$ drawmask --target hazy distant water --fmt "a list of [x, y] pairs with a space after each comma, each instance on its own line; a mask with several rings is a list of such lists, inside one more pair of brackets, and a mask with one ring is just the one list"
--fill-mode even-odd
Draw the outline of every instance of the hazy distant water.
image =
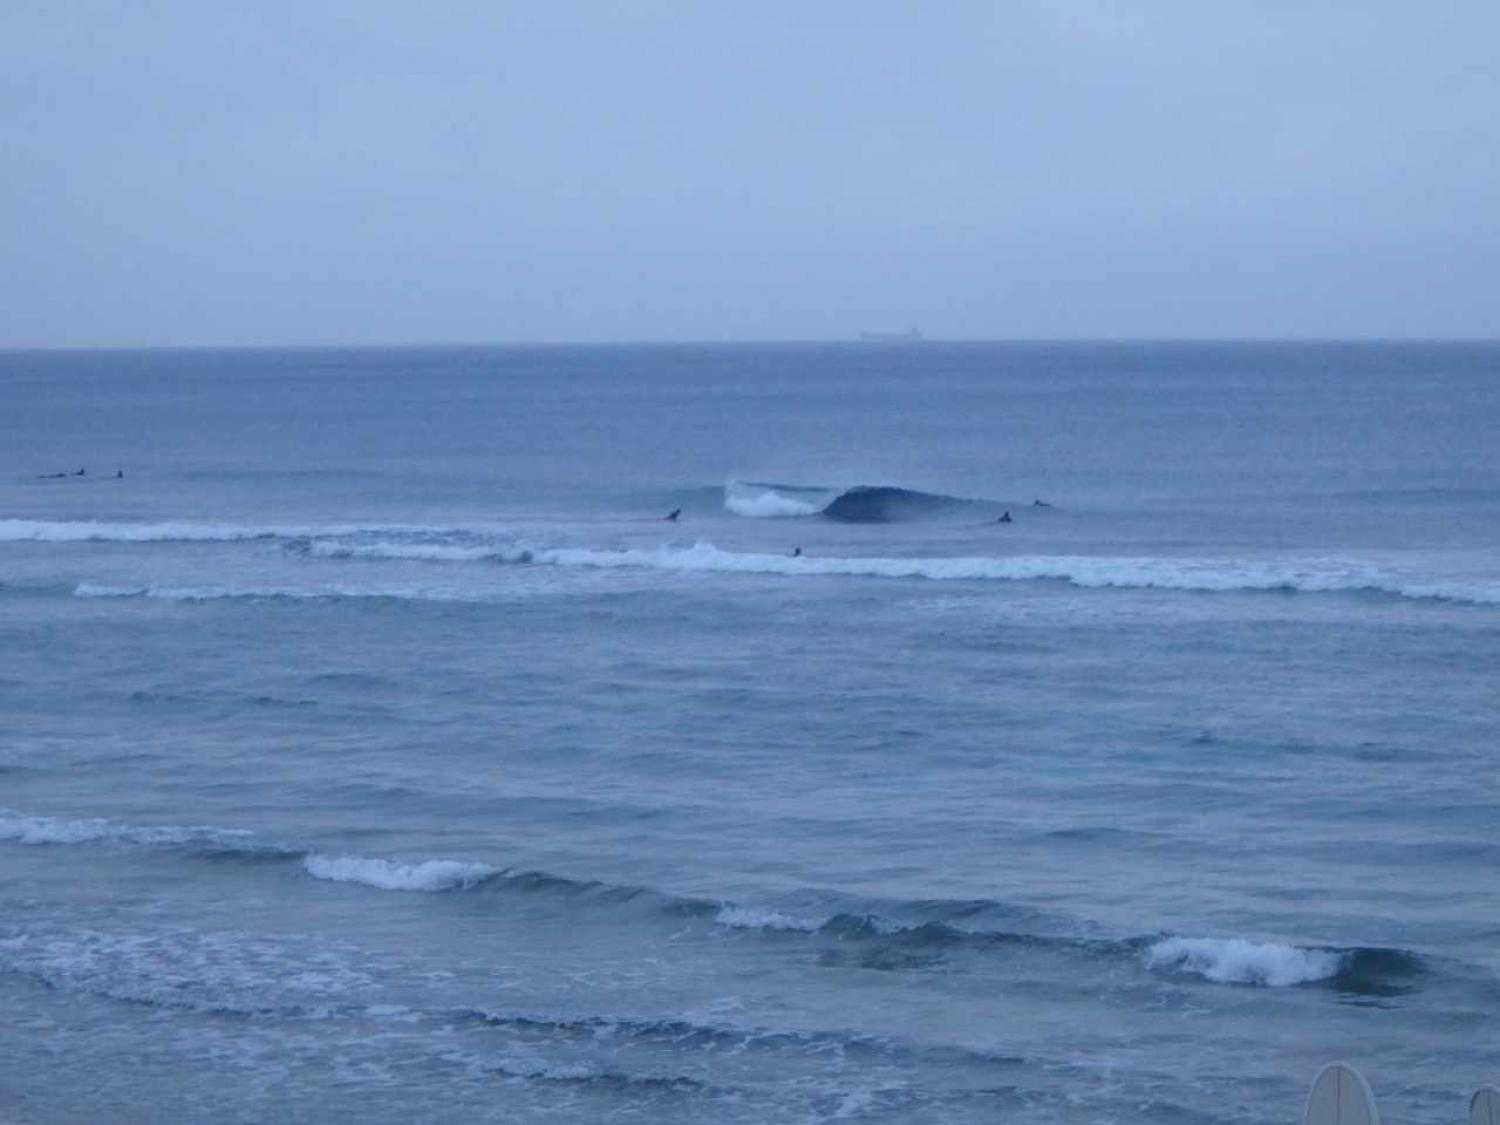
[[1459, 1121], [1466, 1091], [1498, 1077], [1497, 700], [1500, 637], [1500, 347], [1472, 345], [922, 345], [0, 354], [0, 1054], [0, 1113], [36, 1121], [1288, 1122], [1318, 1065], [1339, 1056], [1366, 1068], [1392, 1121]]

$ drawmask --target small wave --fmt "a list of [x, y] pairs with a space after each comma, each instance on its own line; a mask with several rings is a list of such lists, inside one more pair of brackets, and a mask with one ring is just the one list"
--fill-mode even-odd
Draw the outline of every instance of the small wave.
[[[145, 585], [131, 586], [84, 582], [75, 587], [74, 596], [84, 598], [141, 598], [170, 601], [203, 601], [242, 598], [277, 599], [309, 599], [341, 596], [341, 593], [270, 587], [178, 586]], [[342, 592], [342, 596], [358, 596], [364, 592], [350, 590]]]
[[66, 845], [109, 841], [151, 846], [203, 843], [219, 845], [248, 838], [250, 832], [195, 826], [142, 827], [123, 825], [104, 819], [71, 820], [14, 814], [0, 815], [0, 840], [29, 845]]
[[1153, 943], [1146, 951], [1147, 967], [1191, 973], [1217, 983], [1275, 987], [1323, 983], [1339, 991], [1367, 995], [1394, 995], [1406, 991], [1412, 978], [1421, 971], [1421, 960], [1415, 954], [1397, 949], [1304, 947], [1280, 943], [1257, 943], [1242, 939], [1171, 937]]
[[316, 534], [331, 534], [350, 529], [315, 529], [174, 521], [150, 523], [0, 519], [0, 542], [109, 542], [132, 543], [171, 542], [230, 542]]
[[731, 1093], [701, 1080], [679, 1075], [648, 1075], [604, 1070], [584, 1065], [561, 1065], [534, 1070], [520, 1070], [493, 1063], [486, 1069], [492, 1074], [504, 1078], [551, 1085], [575, 1085], [608, 1090], [613, 1092], [628, 1091], [634, 1093], [686, 1093], [701, 1094], [707, 1092]]
[[198, 826], [131, 826], [104, 819], [62, 819], [0, 812], [0, 840], [30, 846], [115, 844], [179, 850], [203, 861], [239, 864], [299, 864], [313, 878], [399, 892], [461, 892], [487, 890], [513, 894], [546, 894], [586, 901], [596, 907], [617, 909], [630, 904], [646, 913], [703, 918], [728, 929], [790, 935], [851, 948], [861, 965], [878, 968], [906, 968], [926, 964], [950, 949], [1028, 948], [1068, 956], [1143, 959], [1147, 969], [1192, 974], [1214, 983], [1280, 987], [1317, 983], [1341, 992], [1369, 996], [1394, 996], [1408, 991], [1427, 967], [1421, 957], [1405, 950], [1375, 947], [1338, 948], [1254, 942], [1238, 938], [1168, 937], [1117, 939], [1006, 929], [959, 927], [952, 922], [1016, 913], [990, 900], [891, 903], [892, 916], [846, 912], [814, 917], [760, 906], [678, 896], [650, 889], [449, 859], [407, 862], [350, 855], [334, 856], [254, 842], [251, 832]]
[[307, 545], [307, 553], [313, 557], [336, 559], [373, 559], [462, 562], [482, 561], [495, 557], [497, 552], [494, 546], [467, 546], [437, 543], [410, 543], [380, 542], [372, 544], [344, 543], [316, 540]]
[[434, 892], [468, 888], [501, 874], [499, 869], [482, 864], [448, 860], [432, 860], [410, 864], [353, 856], [335, 857], [312, 855], [303, 859], [303, 866], [307, 873], [317, 878], [337, 882], [353, 882], [385, 890]]
[[148, 585], [128, 586], [89, 582], [82, 582], [75, 587], [74, 596], [84, 598], [146, 598], [160, 600], [189, 601], [210, 600], [238, 596], [268, 596], [268, 591], [239, 590], [225, 587], [179, 587]]
[[132, 522], [9, 519], [0, 519], [0, 542], [33, 542], [78, 543], [82, 542], [159, 543], [183, 542], [204, 543], [283, 539], [292, 541], [320, 538], [378, 535], [407, 535], [419, 539], [436, 539], [473, 534], [462, 529], [391, 524], [361, 525], [268, 525], [194, 522], [190, 521]]
[[401, 601], [470, 601], [483, 599], [460, 592], [408, 587], [353, 587], [347, 586], [306, 588], [284, 587], [196, 586], [162, 586], [158, 585], [124, 586], [85, 582], [74, 587], [74, 596], [84, 598], [142, 598], [151, 600], [193, 602], [242, 599], [264, 600], [315, 601], [346, 599], [387, 599]]
[[[896, 1058], [908, 1057], [913, 1047], [899, 1040], [853, 1032], [818, 1030], [791, 1030], [699, 1023], [681, 1019], [658, 1019], [592, 1015], [560, 1016], [510, 1014], [481, 1008], [450, 1009], [442, 1015], [449, 1023], [471, 1023], [596, 1043], [617, 1038], [647, 1044], [737, 1054], [749, 1051], [850, 1055]], [[927, 1056], [1009, 1069], [1026, 1061], [1022, 1058], [963, 1047], [932, 1044], [920, 1048]]]
[[1150, 968], [1170, 968], [1198, 975], [1215, 982], [1281, 987], [1329, 979], [1338, 972], [1342, 958], [1339, 953], [1325, 950], [1307, 949], [1279, 943], [1255, 943], [1242, 939], [1226, 939], [1173, 937], [1157, 942], [1147, 951], [1147, 963]]
[[726, 904], [716, 913], [715, 920], [717, 924], [732, 928], [777, 931], [815, 932], [825, 925], [823, 921], [795, 916], [775, 911]]

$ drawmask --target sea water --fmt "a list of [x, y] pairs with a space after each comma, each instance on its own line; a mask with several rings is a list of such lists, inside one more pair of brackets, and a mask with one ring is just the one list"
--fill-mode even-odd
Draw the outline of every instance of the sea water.
[[1341, 1057], [1365, 1069], [1392, 1121], [1461, 1121], [1467, 1091], [1500, 1076], [1500, 765], [1500, 346], [1459, 344], [885, 345], [9, 353], [0, 358], [0, 1118], [41, 1122], [1255, 1122], [1291, 1122], [1317, 1066]]

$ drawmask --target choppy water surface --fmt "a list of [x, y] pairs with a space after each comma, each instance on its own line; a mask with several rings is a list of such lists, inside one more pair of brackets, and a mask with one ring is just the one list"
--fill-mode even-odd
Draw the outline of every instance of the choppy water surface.
[[1471, 345], [928, 345], [14, 354], [0, 356], [0, 1043], [0, 1112], [24, 1121], [1181, 1122], [1293, 1120], [1316, 1066], [1340, 1056], [1366, 1068], [1392, 1120], [1459, 1121], [1466, 1091], [1500, 1076], [1496, 689], [1500, 641], [1500, 347]]

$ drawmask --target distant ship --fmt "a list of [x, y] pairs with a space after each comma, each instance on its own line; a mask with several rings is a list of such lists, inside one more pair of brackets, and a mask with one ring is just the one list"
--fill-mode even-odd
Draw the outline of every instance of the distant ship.
[[923, 337], [922, 333], [917, 328], [911, 328], [903, 332], [860, 332], [860, 340], [868, 342], [906, 342], [921, 341]]

